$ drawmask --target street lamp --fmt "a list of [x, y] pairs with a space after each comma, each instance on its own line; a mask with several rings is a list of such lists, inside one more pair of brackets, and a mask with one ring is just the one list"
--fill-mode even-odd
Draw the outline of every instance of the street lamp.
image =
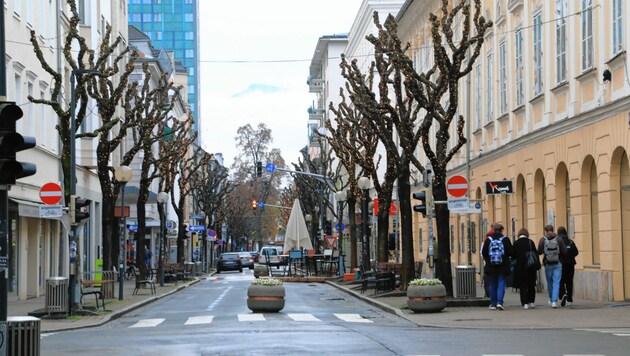
[[360, 177], [358, 181], [358, 187], [362, 190], [363, 194], [362, 201], [362, 226], [363, 240], [362, 238], [363, 247], [362, 262], [365, 273], [370, 270], [369, 251], [369, 246], [368, 215], [368, 209], [369, 191], [371, 184], [371, 180], [367, 177]]
[[124, 273], [126, 269], [126, 215], [124, 211], [125, 204], [124, 201], [125, 187], [132, 177], [132, 171], [130, 167], [124, 165], [116, 167], [114, 171], [114, 176], [117, 182], [121, 183], [121, 215], [123, 219], [120, 235], [121, 245], [119, 256], [119, 300], [123, 300], [123, 291]]
[[338, 234], [339, 232], [339, 268], [340, 276], [342, 276], [345, 272], [344, 262], [343, 243], [344, 228], [343, 221], [343, 205], [347, 198], [347, 190], [341, 190], [336, 192], [335, 193], [335, 199], [339, 205]]
[[157, 200], [159, 205], [160, 225], [160, 239], [159, 262], [158, 260], [160, 279], [160, 287], [164, 287], [164, 249], [166, 248], [165, 233], [165, 227], [164, 214], [165, 204], [168, 200], [168, 194], [165, 192], [159, 192], [157, 195]]
[[[75, 109], [76, 105], [75, 92], [75, 76], [77, 75], [89, 73], [100, 73], [94, 69], [83, 69], [79, 68], [71, 70], [70, 82], [71, 86], [70, 119], [70, 140], [69, 144], [70, 162], [69, 180], [70, 182], [70, 195], [76, 195], [76, 152], [75, 144], [76, 136]], [[77, 280], [77, 259], [76, 252], [72, 252], [72, 247], [77, 245], [77, 238], [76, 225], [71, 226], [70, 244], [71, 250], [69, 253], [69, 264], [70, 268], [69, 277], [69, 300], [70, 306], [69, 311], [71, 316], [77, 301], [77, 296], [75, 292]]]

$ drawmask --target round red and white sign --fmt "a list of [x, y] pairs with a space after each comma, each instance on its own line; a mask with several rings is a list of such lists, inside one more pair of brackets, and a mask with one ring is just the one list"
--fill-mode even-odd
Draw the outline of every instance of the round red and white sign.
[[448, 193], [455, 197], [460, 197], [465, 196], [468, 190], [468, 183], [465, 177], [457, 175], [450, 178], [447, 182], [447, 189]]
[[42, 202], [48, 205], [54, 205], [60, 202], [63, 196], [63, 192], [61, 186], [55, 183], [46, 183], [40, 190], [40, 198]]

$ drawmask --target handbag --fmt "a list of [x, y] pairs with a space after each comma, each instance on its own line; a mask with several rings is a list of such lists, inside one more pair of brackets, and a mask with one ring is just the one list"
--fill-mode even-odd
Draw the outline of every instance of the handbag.
[[531, 248], [531, 243], [532, 242], [528, 241], [529, 250], [526, 254], [527, 258], [527, 268], [529, 269], [533, 269], [538, 270], [542, 267], [541, 266], [538, 254], [534, 251]]

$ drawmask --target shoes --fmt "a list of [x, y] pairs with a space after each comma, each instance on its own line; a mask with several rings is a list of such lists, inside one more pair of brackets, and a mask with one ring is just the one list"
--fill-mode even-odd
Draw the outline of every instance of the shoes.
[[564, 295], [563, 296], [561, 302], [561, 306], [564, 307], [565, 307], [565, 306], [567, 303], [568, 296], [566, 294]]
[[569, 307], [574, 303], [571, 302], [566, 302], [566, 306]]
[[496, 306], [492, 305], [490, 305], [489, 308], [491, 310], [495, 310], [498, 308]]
[[548, 304], [550, 307], [552, 303], [551, 300], [548, 300]]
[[530, 303], [529, 306], [530, 309], [534, 309], [535, 307], [535, 303]]
[[505, 310], [502, 304], [497, 304], [496, 308], [499, 310]]
[[556, 302], [552, 302], [551, 305], [551, 307], [555, 309], [556, 307], [557, 309], [557, 305]]
[[529, 309], [529, 305], [528, 304], [524, 304], [523, 307], [525, 310]]

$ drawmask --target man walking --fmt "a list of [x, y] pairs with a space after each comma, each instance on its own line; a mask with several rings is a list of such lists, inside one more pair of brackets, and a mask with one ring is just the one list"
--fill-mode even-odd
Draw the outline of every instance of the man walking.
[[504, 300], [506, 276], [510, 273], [510, 257], [512, 254], [512, 245], [510, 239], [503, 235], [503, 226], [496, 222], [492, 227], [494, 234], [488, 236], [486, 241], [483, 245], [482, 255], [485, 262], [484, 273], [488, 275], [490, 300], [489, 310], [504, 310]]
[[544, 229], [546, 234], [540, 239], [538, 246], [538, 254], [544, 254], [543, 263], [545, 267], [545, 273], [547, 285], [547, 289], [549, 298], [549, 305], [553, 308], [557, 308], [557, 303], [559, 296], [560, 282], [562, 274], [562, 265], [560, 262], [560, 255], [567, 255], [567, 250], [564, 241], [556, 236], [553, 225], [546, 225]]

